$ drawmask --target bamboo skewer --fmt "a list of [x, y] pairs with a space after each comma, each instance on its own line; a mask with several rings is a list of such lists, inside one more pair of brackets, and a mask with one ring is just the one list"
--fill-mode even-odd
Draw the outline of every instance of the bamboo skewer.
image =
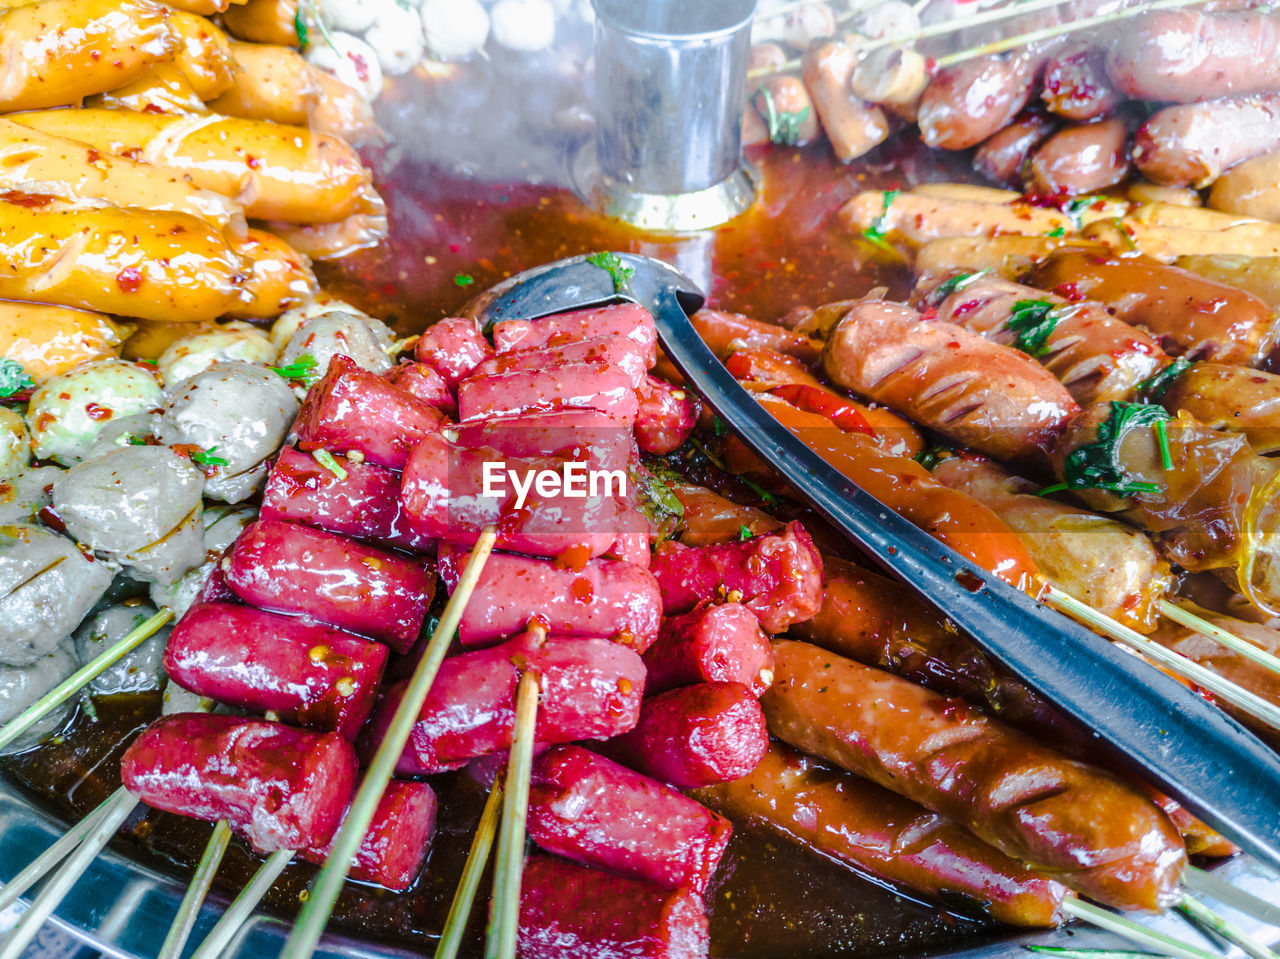
[[1273, 951], [1260, 944], [1251, 936], [1229, 923], [1222, 917], [1184, 891], [1182, 898], [1177, 907], [1180, 911], [1197, 923], [1209, 929], [1230, 943], [1237, 946], [1253, 959], [1279, 959]]
[[293, 959], [311, 959], [349, 870], [351, 862], [365, 834], [449, 647], [462, 615], [495, 542], [496, 528], [488, 525], [481, 533], [422, 658], [409, 681], [400, 704], [370, 764], [345, 820], [335, 839], [328, 859], [313, 883], [309, 897], [284, 948], [283, 954]]
[[173, 617], [172, 610], [162, 609], [76, 671], [40, 698], [16, 717], [0, 728], [0, 749], [7, 747], [35, 724], [82, 689], [85, 685], [126, 654], [134, 649], [153, 635]]
[[223, 820], [217, 823], [207, 843], [159, 953], [157, 959], [179, 959], [197, 919], [202, 905], [215, 877], [231, 838], [231, 831], [227, 822]]
[[[294, 851], [285, 849], [272, 853], [236, 897], [226, 911], [193, 954], [191, 959], [217, 959], [232, 941], [275, 881], [294, 857]], [[290, 955], [287, 950], [281, 955]]]
[[[1177, 959], [1222, 959], [1219, 955], [1185, 943], [1173, 937], [1141, 925], [1132, 920], [1080, 899], [1071, 897], [1064, 901], [1063, 909], [1067, 914], [1147, 948], [1156, 950], [1159, 954]], [[1035, 951], [1048, 952], [1059, 952], [1040, 948]]]
[[1246, 658], [1274, 672], [1280, 673], [1280, 659], [1263, 649], [1215, 625], [1171, 602], [1163, 599], [1160, 604], [1160, 613], [1180, 624], [1186, 626]]
[[1229, 906], [1233, 909], [1264, 923], [1280, 928], [1280, 905], [1268, 903], [1257, 897], [1228, 883], [1216, 876], [1191, 865], [1184, 872], [1183, 882], [1188, 888], [1213, 898]]
[[38, 882], [77, 848], [93, 828], [98, 824], [109, 809], [109, 799], [97, 807], [67, 831], [0, 890], [0, 911], [9, 908], [29, 889]]
[[501, 778], [495, 777], [469, 850], [465, 866], [447, 916], [435, 954], [433, 959], [456, 959], [468, 923], [476, 893], [492, 847], [502, 806], [503, 788]]
[[499, 829], [490, 920], [487, 935], [485, 959], [515, 959], [516, 953], [522, 878], [525, 855], [526, 825], [540, 683], [539, 675], [529, 670], [521, 677], [517, 697], [513, 743], [507, 766], [501, 824]]

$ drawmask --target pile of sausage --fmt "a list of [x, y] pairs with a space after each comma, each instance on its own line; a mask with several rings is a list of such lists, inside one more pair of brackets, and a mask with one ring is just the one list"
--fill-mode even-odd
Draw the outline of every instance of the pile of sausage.
[[[1231, 0], [1185, 9], [1159, 11], [934, 69], [931, 58], [999, 39], [1135, 6], [1126, 0], [1090, 0], [1008, 18], [990, 26], [961, 28], [973, 5], [933, 0], [920, 16], [907, 4], [881, 5], [852, 25], [860, 32], [841, 39], [826, 4], [810, 3], [791, 13], [783, 36], [802, 59], [801, 77], [768, 71], [788, 68], [787, 53], [774, 42], [756, 44], [751, 62], [765, 77], [750, 81], [744, 128], [746, 142], [807, 142], [825, 134], [838, 157], [846, 162], [867, 152], [905, 125], [914, 124], [927, 146], [956, 151], [973, 149], [973, 169], [991, 181], [1050, 197], [1086, 195], [1121, 183], [1135, 167], [1150, 183], [1173, 188], [1212, 188], [1210, 205], [1228, 212], [1270, 217], [1280, 210], [1280, 76], [1267, 66], [1280, 22], [1273, 10]], [[869, 41], [909, 34], [924, 22], [954, 21], [958, 32], [910, 46], [887, 46], [860, 52]]]

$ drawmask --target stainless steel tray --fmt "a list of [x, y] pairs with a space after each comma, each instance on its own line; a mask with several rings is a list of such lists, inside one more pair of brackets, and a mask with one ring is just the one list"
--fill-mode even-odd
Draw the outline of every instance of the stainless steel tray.
[[[116, 959], [154, 959], [185, 889], [175, 880], [114, 851], [106, 849], [63, 902], [52, 921], [66, 933]], [[31, 803], [9, 782], [0, 776], [0, 884], [6, 883], [60, 835], [66, 825]], [[1071, 946], [1078, 948], [1130, 948], [1120, 939], [1090, 928], [1075, 927], [1043, 933], [1007, 936], [930, 955], [955, 959], [1002, 959], [1027, 956], [1025, 945]], [[223, 959], [270, 959], [280, 954], [290, 927], [285, 921], [259, 913], [226, 952]], [[1246, 858], [1239, 858], [1221, 866], [1216, 874], [1267, 902], [1280, 904], [1280, 877]], [[423, 953], [331, 935], [325, 937], [316, 955], [325, 959], [406, 959]], [[1220, 943], [1207, 939], [1176, 914], [1145, 918], [1146, 924], [1184, 940], [1212, 948]], [[1220, 910], [1270, 946], [1280, 945], [1280, 928], [1266, 928], [1226, 907]], [[198, 941], [219, 917], [222, 903], [205, 907], [192, 939]], [[0, 937], [14, 924], [24, 907], [20, 904], [0, 915]], [[1239, 949], [1222, 954], [1239, 957]]]

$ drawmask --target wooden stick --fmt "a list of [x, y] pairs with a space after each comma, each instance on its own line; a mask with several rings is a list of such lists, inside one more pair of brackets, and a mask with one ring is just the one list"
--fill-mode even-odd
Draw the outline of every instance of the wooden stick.
[[487, 525], [481, 533], [422, 658], [412, 676], [390, 725], [369, 766], [345, 820], [334, 841], [329, 857], [313, 882], [310, 895], [282, 952], [291, 959], [311, 959], [350, 868], [351, 861], [368, 829], [379, 801], [392, 775], [454, 635], [462, 615], [495, 542], [496, 527]]
[[1177, 959], [1221, 959], [1221, 956], [1211, 953], [1149, 928], [1093, 904], [1071, 897], [1064, 901], [1063, 910], [1068, 914], [1145, 947], [1157, 950], [1159, 954]]
[[1038, 41], [1068, 34], [1100, 25], [1119, 21], [1151, 12], [1200, 4], [1208, 0], [1158, 0], [1122, 10], [1081, 18], [1067, 23], [1015, 35], [996, 41], [956, 52], [936, 59], [935, 69], [940, 70], [964, 61], [1010, 50]]
[[229, 843], [232, 834], [228, 823], [224, 820], [217, 822], [207, 843], [166, 937], [162, 945], [157, 959], [180, 959], [183, 951]]
[[83, 841], [51, 878], [48, 885], [42, 889], [18, 924], [12, 931], [0, 950], [0, 959], [19, 959], [45, 922], [138, 804], [138, 800], [122, 787], [107, 800], [100, 818]]
[[1269, 903], [1243, 890], [1231, 885], [1218, 877], [1194, 866], [1189, 866], [1184, 871], [1184, 884], [1191, 889], [1209, 896], [1239, 912], [1264, 923], [1280, 928], [1280, 905]]
[[516, 959], [522, 877], [524, 865], [527, 812], [540, 685], [540, 676], [528, 670], [521, 678], [517, 694], [513, 744], [507, 766], [502, 817], [499, 835], [490, 918], [486, 942], [485, 959]]
[[1177, 908], [1197, 923], [1213, 931], [1228, 942], [1237, 946], [1253, 959], [1277, 959], [1276, 954], [1256, 941], [1247, 933], [1236, 927], [1223, 917], [1184, 891]]
[[502, 805], [503, 788], [501, 778], [495, 777], [469, 850], [465, 866], [447, 916], [434, 959], [456, 959], [468, 923], [476, 893], [491, 850]]
[[873, 39], [857, 47], [859, 55], [884, 47], [912, 45], [921, 40], [957, 32], [970, 27], [979, 26], [1063, 5], [1072, 0], [1028, 0], [1021, 3], [1014, 3], [964, 17], [956, 18], [929, 25], [907, 34]]
[[0, 911], [9, 908], [29, 889], [68, 856], [101, 820], [110, 808], [111, 799], [125, 790], [121, 788], [68, 830], [0, 890]]
[[1069, 614], [1202, 687], [1226, 702], [1236, 706], [1275, 728], [1280, 729], [1280, 708], [1187, 658], [1168, 650], [1057, 588], [1050, 586], [1046, 594], [1046, 602], [1061, 611]]
[[1274, 672], [1280, 673], [1280, 659], [1263, 649], [1215, 625], [1179, 606], [1166, 600], [1160, 602], [1160, 613], [1180, 624], [1186, 626], [1246, 658]]
[[[217, 959], [231, 942], [252, 914], [263, 897], [294, 856], [294, 850], [280, 850], [271, 854], [237, 896], [193, 954], [191, 959]], [[290, 955], [286, 949], [281, 955]]]
[[33, 725], [74, 695], [89, 682], [123, 656], [149, 638], [174, 616], [172, 610], [163, 609], [138, 626], [37, 700], [16, 717], [0, 728], [0, 749], [7, 747]]

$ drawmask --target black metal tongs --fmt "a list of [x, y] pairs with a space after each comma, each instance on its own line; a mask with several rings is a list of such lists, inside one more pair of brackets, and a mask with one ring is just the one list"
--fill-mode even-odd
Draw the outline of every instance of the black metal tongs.
[[1280, 870], [1280, 757], [1203, 698], [1101, 637], [1039, 603], [975, 565], [893, 512], [829, 465], [780, 425], [728, 372], [695, 331], [688, 318], [706, 299], [692, 282], [664, 262], [630, 253], [566, 259], [519, 274], [489, 291], [474, 307], [483, 322], [530, 318], [621, 301], [636, 302], [651, 311], [665, 352], [730, 430], [776, 469], [800, 495], [854, 544], [939, 609], [990, 654], [1139, 767], [1148, 777], [1216, 830], [1268, 865]]

